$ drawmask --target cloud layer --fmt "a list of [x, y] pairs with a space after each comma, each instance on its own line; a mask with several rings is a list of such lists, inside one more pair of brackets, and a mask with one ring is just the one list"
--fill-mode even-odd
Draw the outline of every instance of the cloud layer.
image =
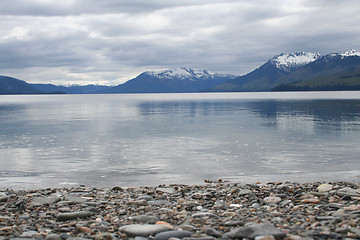
[[341, 52], [351, 48], [359, 49], [360, 37], [360, 6], [357, 0], [346, 0], [342, 1], [328, 0], [309, 1], [303, 0], [261, 0], [257, 1], [233, 0], [216, 1], [210, 0], [188, 0], [176, 1], [154, 0], [150, 1], [130, 0], [64, 0], [60, 1], [40, 0], [2, 0], [0, 10], [0, 74], [21, 78], [29, 82], [65, 84], [83, 84], [92, 83], [118, 84], [134, 77], [143, 71], [165, 69], [185, 66], [196, 68], [202, 68], [215, 72], [223, 73], [244, 74], [259, 66], [273, 56], [283, 52], [307, 51], [320, 53]]

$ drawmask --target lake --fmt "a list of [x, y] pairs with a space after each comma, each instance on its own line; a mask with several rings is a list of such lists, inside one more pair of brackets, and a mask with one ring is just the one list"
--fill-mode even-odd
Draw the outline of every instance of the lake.
[[153, 94], [75, 95], [0, 95], [0, 189], [9, 188], [19, 189], [53, 187], [62, 187], [82, 184], [100, 187], [154, 185], [175, 183], [194, 184], [204, 183], [204, 180], [228, 180], [234, 182], [295, 181], [301, 182], [343, 180], [360, 181], [360, 92], [297, 92], [293, 93], [221, 93]]

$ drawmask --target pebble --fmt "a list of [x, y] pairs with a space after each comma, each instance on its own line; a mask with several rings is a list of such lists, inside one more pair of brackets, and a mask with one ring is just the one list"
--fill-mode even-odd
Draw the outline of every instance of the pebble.
[[223, 235], [221, 233], [213, 228], [209, 227], [207, 227], [204, 231], [204, 232], [206, 235], [215, 237], [219, 238]]
[[254, 239], [255, 237], [268, 235], [277, 238], [283, 238], [287, 235], [269, 223], [262, 223], [260, 224], [253, 224], [236, 229], [226, 234], [226, 236], [233, 239], [244, 238], [249, 238]]
[[267, 204], [276, 204], [282, 201], [283, 200], [279, 197], [273, 196], [268, 196], [270, 197], [265, 197], [264, 199], [264, 203]]
[[33, 198], [31, 202], [29, 207], [31, 208], [40, 206], [48, 204], [53, 204], [60, 201], [62, 199], [59, 197], [45, 197], [43, 198]]
[[69, 188], [28, 190], [17, 191], [9, 189], [0, 191], [0, 239], [28, 239], [35, 238], [41, 240], [70, 240], [93, 239], [100, 240], [135, 239], [139, 240], [164, 239], [204, 240], [245, 238], [263, 240], [284, 239], [360, 239], [360, 187], [359, 183], [339, 182], [317, 183], [265, 183], [243, 184], [221, 181], [209, 182], [202, 185], [162, 185], [155, 187], [115, 187], [108, 189], [81, 186]]
[[92, 216], [95, 214], [92, 212], [84, 211], [81, 211], [77, 212], [69, 212], [59, 213], [57, 216], [57, 220], [60, 221], [64, 221], [76, 219], [81, 218], [87, 218]]
[[161, 232], [168, 231], [172, 229], [172, 227], [164, 224], [160, 224], [154, 225], [146, 224], [142, 225], [138, 224], [134, 224], [130, 225], [127, 225], [119, 228], [119, 232], [123, 232], [130, 236], [147, 236], [154, 235]]
[[159, 221], [159, 218], [155, 216], [147, 215], [141, 215], [133, 217], [133, 220], [139, 222], [147, 224], [154, 224]]
[[328, 192], [332, 190], [334, 186], [330, 184], [325, 183], [320, 185], [317, 187], [317, 190], [320, 192]]
[[180, 230], [176, 231], [174, 230], [172, 231], [167, 231], [156, 234], [154, 240], [167, 240], [171, 238], [175, 238], [182, 239], [188, 237], [190, 237], [192, 234], [192, 232], [188, 231]]

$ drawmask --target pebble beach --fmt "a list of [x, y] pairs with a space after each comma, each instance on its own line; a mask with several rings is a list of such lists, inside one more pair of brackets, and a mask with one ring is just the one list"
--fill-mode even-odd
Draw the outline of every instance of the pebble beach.
[[142, 240], [153, 239], [157, 240], [196, 239], [208, 240], [217, 239], [255, 239], [259, 240], [286, 239], [360, 239], [360, 184], [356, 182], [331, 182], [301, 183], [279, 182], [245, 184], [220, 181], [205, 181], [203, 185], [163, 185], [147, 187], [127, 187], [115, 186], [109, 189], [89, 187], [84, 185], [68, 188], [53, 188], [33, 190], [16, 190], [6, 189], [0, 190], [0, 239], [45, 239], [49, 240], [84, 239], [131, 239]]

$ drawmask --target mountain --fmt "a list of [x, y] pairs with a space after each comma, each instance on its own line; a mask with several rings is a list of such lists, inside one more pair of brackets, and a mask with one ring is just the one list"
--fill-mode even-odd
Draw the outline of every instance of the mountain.
[[29, 85], [29, 84], [24, 81], [14, 78], [6, 76], [0, 76], [0, 94], [37, 94], [42, 93], [42, 92]]
[[350, 50], [343, 53], [334, 53], [328, 54], [309, 64], [295, 71], [282, 80], [283, 83], [273, 88], [273, 91], [309, 91], [344, 90], [360, 90], [360, 53], [354, 50]]
[[61, 86], [50, 84], [31, 84], [29, 85], [43, 92], [63, 92], [69, 94], [89, 94], [104, 90], [110, 88], [111, 88], [111, 86], [99, 85], [87, 85], [83, 86], [81, 85]]
[[180, 92], [198, 92], [213, 88], [215, 86], [235, 77], [235, 75], [211, 73], [205, 70], [197, 70], [189, 68], [179, 68], [175, 69], [156, 72], [150, 71], [142, 73], [135, 78], [115, 87], [99, 92], [100, 93], [165, 93], [169, 92], [173, 93]]
[[269, 91], [276, 86], [284, 83], [281, 78], [284, 78], [291, 74], [291, 73], [304, 66], [319, 59], [322, 56], [318, 53], [298, 52], [297, 53], [285, 54], [283, 53], [272, 58], [267, 62], [260, 67], [249, 73], [243, 76], [238, 77], [230, 80], [214, 87], [211, 91], [218, 91], [222, 92], [233, 91], [237, 92], [258, 91]]

